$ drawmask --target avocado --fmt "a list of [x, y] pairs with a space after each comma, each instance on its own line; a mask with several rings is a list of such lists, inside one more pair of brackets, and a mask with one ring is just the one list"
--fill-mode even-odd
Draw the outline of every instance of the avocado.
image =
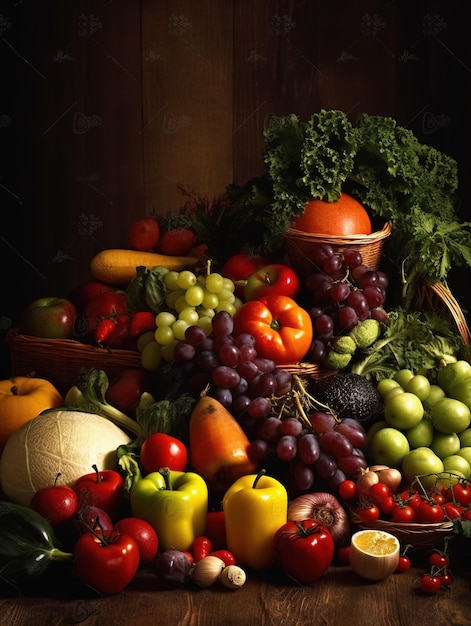
[[309, 391], [314, 398], [334, 411], [340, 419], [347, 417], [351, 417], [363, 423], [374, 421], [382, 411], [383, 407], [381, 397], [373, 383], [361, 375], [345, 371], [341, 371], [317, 381], [311, 381]]

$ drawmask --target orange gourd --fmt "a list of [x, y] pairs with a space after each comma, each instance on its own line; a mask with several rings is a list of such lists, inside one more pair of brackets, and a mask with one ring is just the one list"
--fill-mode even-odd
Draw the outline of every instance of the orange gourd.
[[50, 381], [41, 378], [19, 376], [0, 381], [0, 453], [2, 452], [8, 438], [21, 426], [47, 409], [56, 408], [63, 405], [64, 401], [60, 393]]
[[248, 453], [250, 442], [242, 427], [230, 412], [217, 400], [209, 396], [203, 391], [200, 398], [191, 415], [189, 425], [189, 441], [190, 461], [192, 469], [203, 476], [211, 489], [217, 493], [223, 493], [237, 478], [256, 472], [257, 464], [250, 458]]

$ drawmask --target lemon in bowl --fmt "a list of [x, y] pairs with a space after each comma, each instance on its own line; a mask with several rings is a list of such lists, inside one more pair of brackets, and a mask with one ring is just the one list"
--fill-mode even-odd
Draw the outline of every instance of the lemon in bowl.
[[349, 557], [352, 568], [357, 574], [363, 578], [371, 580], [382, 580], [386, 578], [396, 570], [399, 561], [400, 553], [400, 541], [393, 535], [385, 531], [369, 529], [358, 531], [352, 535], [349, 553]]

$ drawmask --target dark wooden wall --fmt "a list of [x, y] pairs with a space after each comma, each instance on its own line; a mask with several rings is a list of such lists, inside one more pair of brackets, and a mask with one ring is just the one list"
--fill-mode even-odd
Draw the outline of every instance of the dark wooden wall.
[[[469, 172], [471, 58], [469, 51], [470, 4], [456, 0], [198, 0], [0, 0], [0, 200], [3, 213], [0, 243], [3, 285], [0, 313], [2, 331], [13, 325], [26, 302], [43, 295], [63, 295], [88, 276], [88, 261], [100, 248], [126, 246], [126, 228], [131, 220], [152, 212], [163, 214], [178, 208], [184, 201], [179, 186], [210, 196], [223, 191], [229, 182], [242, 183], [261, 172], [262, 133], [271, 116], [294, 112], [305, 117], [322, 108], [339, 108], [353, 118], [361, 112], [393, 116], [422, 140], [454, 156], [460, 164], [461, 215], [471, 215]], [[457, 288], [467, 277], [458, 272]]]

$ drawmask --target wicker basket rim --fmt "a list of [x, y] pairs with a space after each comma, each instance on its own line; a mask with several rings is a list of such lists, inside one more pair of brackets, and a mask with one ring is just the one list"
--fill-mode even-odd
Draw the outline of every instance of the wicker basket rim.
[[285, 238], [292, 239], [303, 239], [307, 241], [314, 241], [321, 240], [326, 243], [343, 243], [348, 244], [352, 243], [361, 244], [366, 244], [381, 240], [390, 235], [392, 228], [392, 221], [387, 221], [380, 230], [374, 232], [369, 235], [357, 234], [358, 235], [353, 234], [347, 237], [340, 235], [331, 235], [318, 233], [314, 234], [292, 228], [288, 229], [285, 234]]
[[[436, 523], [399, 523], [386, 520], [378, 520], [367, 527], [373, 530], [386, 529], [388, 528], [403, 532], [417, 533], [430, 532], [450, 532], [453, 527], [453, 523], [448, 520]], [[350, 510], [350, 517], [352, 521], [357, 524], [361, 523], [360, 517]]]

